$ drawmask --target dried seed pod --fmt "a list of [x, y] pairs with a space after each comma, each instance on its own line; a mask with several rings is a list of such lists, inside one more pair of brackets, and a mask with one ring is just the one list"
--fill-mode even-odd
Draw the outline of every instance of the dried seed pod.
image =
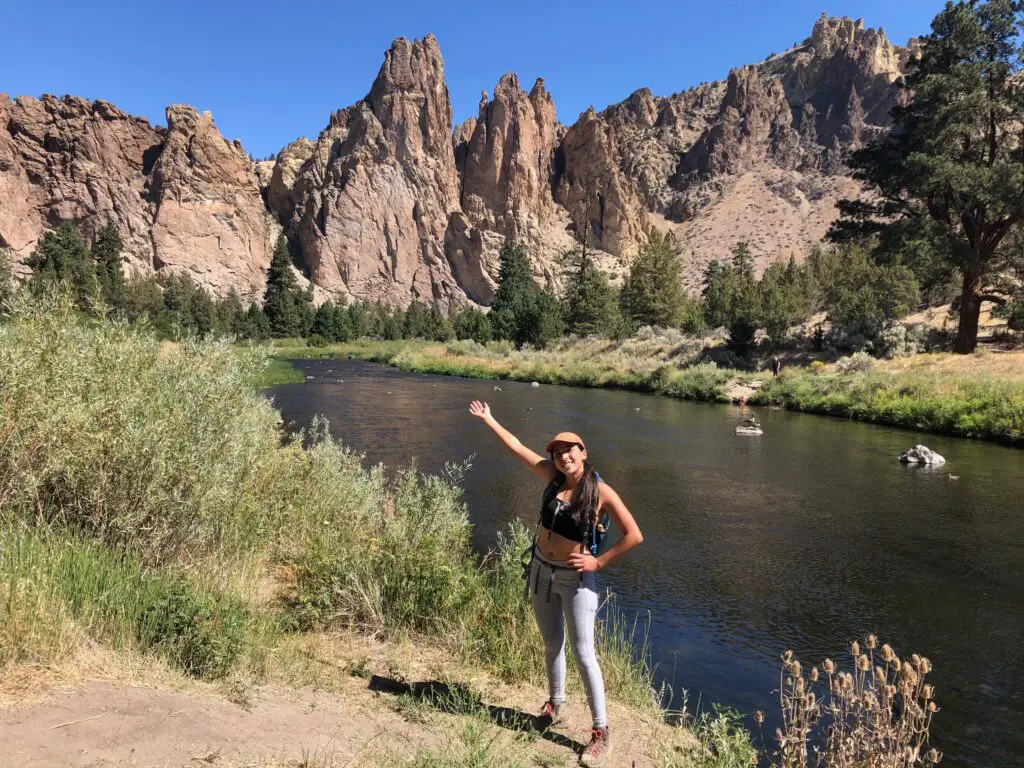
[[938, 711], [937, 705], [934, 701], [930, 701], [927, 706], [927, 711], [933, 714]]
[[861, 655], [857, 661], [857, 666], [858, 670], [864, 672], [868, 671], [871, 667], [869, 658], [865, 655]]
[[892, 648], [889, 644], [884, 644], [881, 649], [882, 653], [882, 657], [884, 661], [889, 662], [895, 658], [895, 654]]
[[869, 634], [866, 638], [866, 644], [868, 649], [871, 650], [875, 649], [877, 642], [877, 637], [873, 634]]
[[820, 676], [819, 671], [817, 667], [813, 667], [809, 673], [809, 677], [812, 683], [818, 681]]
[[879, 666], [876, 666], [874, 670], [875, 677], [880, 680], [884, 678], [885, 674], [883, 669]]
[[934, 687], [929, 684], [925, 684], [922, 689], [922, 697], [926, 700], [931, 699], [934, 693]]
[[795, 689], [796, 695], [802, 695], [805, 690], [805, 680], [801, 677], [796, 679]]
[[850, 648], [851, 655], [856, 658], [856, 657], [860, 656], [860, 647], [858, 641], [853, 641]]
[[764, 720], [764, 712], [760, 710], [756, 710], [754, 714], [754, 719], [757, 724], [762, 724]]
[[921, 657], [917, 653], [913, 653], [911, 658], [911, 662], [915, 669], [919, 668], [921, 663]]
[[802, 667], [799, 661], [794, 660], [789, 667], [789, 671], [792, 676], [796, 677], [800, 677], [802, 672]]
[[930, 661], [927, 657], [922, 657], [920, 663], [920, 673], [923, 675], [929, 673], [933, 669], [932, 665]]
[[793, 654], [792, 650], [786, 650], [782, 656], [782, 660], [787, 664], [792, 660]]
[[937, 750], [933, 748], [925, 755], [925, 759], [930, 762], [934, 764], [938, 764], [942, 758], [942, 753]]
[[834, 673], [835, 669], [835, 663], [830, 659], [826, 659], [823, 663], [823, 668], [826, 673], [830, 675]]

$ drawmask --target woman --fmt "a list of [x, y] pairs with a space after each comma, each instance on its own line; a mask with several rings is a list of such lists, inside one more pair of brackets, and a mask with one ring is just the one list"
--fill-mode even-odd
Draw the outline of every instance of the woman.
[[[615, 491], [605, 483], [587, 461], [587, 449], [577, 434], [561, 432], [547, 444], [548, 460], [528, 448], [494, 419], [487, 404], [474, 400], [469, 407], [470, 413], [484, 422], [494, 433], [503, 445], [547, 485], [542, 501], [541, 520], [535, 537], [528, 583], [533, 609], [544, 643], [550, 697], [542, 708], [539, 720], [542, 727], [550, 727], [562, 719], [565, 700], [565, 631], [566, 627], [578, 661], [593, 718], [592, 738], [580, 758], [581, 765], [601, 766], [610, 751], [604, 684], [595, 653], [594, 630], [598, 599], [595, 573], [644, 540], [636, 522]], [[593, 544], [600, 517], [606, 512], [622, 533], [620, 541], [603, 553], [594, 554]]]

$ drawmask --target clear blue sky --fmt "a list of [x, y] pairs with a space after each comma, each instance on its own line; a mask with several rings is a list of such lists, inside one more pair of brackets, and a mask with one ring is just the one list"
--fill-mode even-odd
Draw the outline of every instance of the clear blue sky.
[[0, 0], [0, 91], [10, 95], [71, 94], [109, 100], [126, 111], [162, 124], [165, 105], [182, 102], [210, 111], [224, 136], [241, 140], [253, 155], [263, 158], [299, 136], [314, 138], [327, 123], [330, 112], [364, 98], [394, 37], [420, 38], [432, 31], [440, 43], [456, 122], [476, 114], [481, 88], [491, 92], [502, 72], [515, 71], [527, 90], [540, 75], [553, 95], [559, 121], [571, 124], [590, 104], [601, 109], [645, 85], [657, 95], [667, 95], [704, 81], [722, 79], [731, 67], [753, 63], [808, 36], [820, 12], [864, 18], [866, 26], [882, 27], [896, 44], [927, 31], [943, 0], [641, 0], [637, 3], [575, 0], [497, 2], [292, 0], [288, 2], [221, 0]]

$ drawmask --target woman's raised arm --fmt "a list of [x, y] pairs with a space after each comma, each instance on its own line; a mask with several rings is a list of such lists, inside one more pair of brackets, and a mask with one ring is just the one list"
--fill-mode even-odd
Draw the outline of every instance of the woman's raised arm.
[[521, 460], [532, 472], [549, 483], [554, 476], [555, 472], [552, 462], [522, 444], [520, 440], [498, 423], [492, 415], [488, 404], [480, 401], [475, 400], [470, 403], [469, 410], [470, 414], [480, 419], [486, 424], [509, 452]]

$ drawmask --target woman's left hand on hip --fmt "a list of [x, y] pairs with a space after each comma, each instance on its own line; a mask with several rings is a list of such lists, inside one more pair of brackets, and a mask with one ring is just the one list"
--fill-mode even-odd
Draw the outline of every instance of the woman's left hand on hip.
[[567, 563], [572, 567], [579, 572], [595, 572], [601, 568], [597, 558], [590, 554], [584, 553], [573, 553], [567, 558]]

